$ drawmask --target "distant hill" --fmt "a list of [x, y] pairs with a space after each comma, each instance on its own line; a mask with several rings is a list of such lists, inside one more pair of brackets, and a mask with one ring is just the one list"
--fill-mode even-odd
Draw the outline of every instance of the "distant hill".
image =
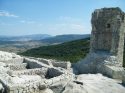
[[90, 35], [75, 35], [77, 34], [69, 35], [64, 35], [52, 36], [45, 34], [36, 34], [38, 35], [33, 35], [17, 36], [12, 37], [14, 36], [0, 36], [0, 50], [10, 52], [16, 52], [14, 53], [26, 51], [28, 49], [34, 48], [42, 46], [52, 45], [59, 44], [61, 43], [70, 41], [75, 40], [82, 38], [88, 37]]
[[82, 39], [73, 41], [67, 42], [60, 44], [56, 45], [44, 46], [38, 48], [34, 48], [26, 51], [27, 52], [19, 53], [20, 54], [26, 56], [38, 57], [49, 58], [57, 59], [62, 60], [67, 60], [73, 62], [75, 62], [85, 57], [86, 55], [89, 51], [89, 45], [90, 39], [88, 38], [84, 39]]
[[55, 44], [67, 42], [75, 40], [82, 39], [90, 37], [90, 34], [78, 35], [80, 34], [70, 34], [66, 35], [59, 35], [52, 37], [40, 40], [42, 41], [40, 42], [50, 43], [51, 44]]
[[18, 52], [22, 52], [32, 48], [41, 47], [39, 46], [44, 46], [48, 45], [48, 44], [40, 42], [41, 41], [0, 41], [0, 50], [9, 52], [13, 52], [17, 53]]
[[32, 34], [34, 35], [30, 35], [18, 36], [0, 36], [0, 41], [28, 41], [35, 40], [39, 40], [51, 37], [51, 35], [45, 34]]

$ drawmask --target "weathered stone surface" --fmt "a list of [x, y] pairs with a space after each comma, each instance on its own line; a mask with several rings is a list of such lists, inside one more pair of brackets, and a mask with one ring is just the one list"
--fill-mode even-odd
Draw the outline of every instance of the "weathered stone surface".
[[53, 91], [52, 90], [47, 88], [48, 89], [45, 89], [39, 92], [42, 93], [53, 93]]
[[124, 28], [125, 24], [125, 16], [124, 12], [123, 12], [118, 8], [102, 8], [104, 9], [99, 9], [95, 10], [93, 14], [92, 15], [92, 30], [91, 47], [91, 52], [101, 51], [105, 51], [111, 54], [112, 55], [116, 56], [119, 63], [122, 67], [123, 61], [123, 56], [124, 40], [124, 32], [125, 26]]
[[122, 77], [125, 73], [125, 71], [123, 67], [112, 66], [106, 65], [101, 65], [98, 72], [103, 73], [103, 74], [108, 76], [109, 77], [113, 78], [114, 79], [118, 79], [122, 80]]
[[71, 63], [69, 62], [61, 61], [59, 62], [55, 60], [52, 60], [52, 63], [54, 67], [61, 67], [67, 69], [71, 68]]
[[4, 88], [0, 82], [0, 93], [4, 93]]
[[[26, 58], [25, 57], [25, 60], [20, 60], [20, 58], [23, 59], [23, 57], [18, 58], [19, 59], [19, 64], [17, 59], [15, 60], [15, 57], [8, 57], [11, 59], [4, 61], [0, 62], [0, 82], [2, 82], [3, 83], [6, 90], [6, 93], [52, 93], [54, 92], [50, 89], [48, 88], [50, 87], [56, 83], [60, 82], [65, 79], [70, 80], [68, 79], [72, 77], [72, 74], [68, 74], [69, 72], [69, 70], [59, 67], [53, 67], [53, 66], [49, 64], [45, 64], [42, 62], [34, 59]], [[0, 85], [0, 93], [1, 93], [2, 89], [2, 85]], [[7, 55], [8, 55], [7, 52], [0, 52]], [[4, 59], [4, 56], [2, 56], [2, 59]], [[49, 63], [51, 62], [50, 60]], [[16, 56], [18, 57], [18, 55]], [[5, 57], [6, 59], [6, 56]]]
[[69, 82], [66, 86], [64, 91], [62, 92], [65, 93], [124, 93], [125, 89], [125, 87], [119, 84], [119, 82], [110, 78], [105, 77], [100, 74], [80, 74], [82, 75], [78, 75], [76, 80], [83, 83], [84, 84], [78, 84], [74, 82]]
[[40, 61], [28, 58], [25, 58], [24, 61], [24, 63], [27, 63], [29, 65], [27, 67], [30, 69], [38, 68], [47, 67], [52, 67], [48, 65], [41, 62]]
[[49, 68], [48, 70], [47, 77], [50, 78], [58, 76], [64, 73], [60, 70], [55, 68]]
[[121, 79], [122, 74], [124, 71], [122, 67], [123, 63], [123, 57], [124, 39], [125, 21], [125, 13], [123, 12], [118, 8], [101, 8], [103, 9], [98, 9], [93, 12], [92, 17], [92, 21], [91, 19], [92, 25], [91, 41], [90, 48], [91, 46], [90, 51], [86, 58], [78, 62], [74, 67], [74, 68], [78, 70], [79, 73], [97, 73], [99, 72], [107, 75], [113, 78], [116, 78]]
[[14, 64], [11, 63], [6, 65], [7, 66], [11, 69], [9, 70], [22, 70], [26, 69], [27, 64], [25, 63], [20, 64], [18, 63], [19, 64]]
[[42, 77], [42, 78], [46, 78], [45, 77], [47, 74], [48, 68], [42, 67], [42, 68], [28, 69], [15, 71], [11, 71], [10, 74], [11, 76], [18, 75], [38, 75]]

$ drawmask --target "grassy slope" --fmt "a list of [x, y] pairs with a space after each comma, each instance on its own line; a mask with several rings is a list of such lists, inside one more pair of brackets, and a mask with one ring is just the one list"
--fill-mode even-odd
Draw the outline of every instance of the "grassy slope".
[[[44, 46], [41, 47], [28, 50], [25, 52], [21, 53], [21, 55], [36, 57], [51, 58], [57, 59], [61, 60], [70, 61], [73, 63], [74, 62], [76, 62], [81, 59], [84, 58], [89, 51], [89, 45], [90, 41], [88, 37], [87, 39], [76, 40], [74, 41], [63, 43], [58, 45]], [[124, 68], [125, 66], [125, 51], [124, 53]]]
[[75, 62], [82, 58], [84, 58], [89, 51], [89, 39], [80, 39], [82, 40], [77, 40], [69, 42], [63, 43], [58, 45], [44, 46], [37, 48], [32, 49], [22, 53], [21, 54], [26, 56], [41, 57], [48, 58], [52, 58], [61, 60], [65, 60], [68, 61], [68, 60], [72, 62]]

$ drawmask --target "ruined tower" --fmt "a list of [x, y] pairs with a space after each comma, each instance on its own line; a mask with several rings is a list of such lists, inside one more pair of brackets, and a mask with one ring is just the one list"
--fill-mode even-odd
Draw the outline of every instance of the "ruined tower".
[[90, 47], [90, 51], [88, 55], [87, 55], [85, 59], [81, 60], [77, 63], [76, 64], [74, 68], [76, 68], [77, 69], [79, 73], [102, 73], [109, 76], [113, 78], [122, 78], [122, 74], [124, 71], [123, 66], [122, 68], [123, 63], [123, 59], [124, 41], [125, 23], [125, 13], [120, 10], [122, 9], [118, 8], [103, 8], [101, 9], [96, 9], [92, 14], [92, 19], [91, 21], [92, 25], [91, 42]]
[[109, 54], [117, 57], [117, 60], [122, 67], [123, 63], [123, 55], [124, 43], [124, 39], [125, 23], [125, 16], [124, 12], [122, 12], [120, 8], [101, 8], [103, 9], [99, 9], [95, 10], [93, 14], [92, 15], [92, 21], [91, 19], [92, 27], [92, 31], [91, 35], [92, 33], [91, 42], [91, 50], [89, 51], [94, 52], [105, 52], [109, 53]]

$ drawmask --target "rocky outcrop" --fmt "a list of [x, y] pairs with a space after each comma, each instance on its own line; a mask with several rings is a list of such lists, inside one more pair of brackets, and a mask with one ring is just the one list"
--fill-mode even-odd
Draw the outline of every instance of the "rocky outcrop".
[[118, 79], [122, 79], [122, 76], [124, 73], [125, 72], [123, 66], [122, 68], [123, 62], [123, 58], [124, 40], [125, 20], [125, 13], [120, 10], [122, 9], [118, 8], [101, 8], [103, 9], [98, 9], [93, 12], [92, 15], [92, 21], [91, 19], [92, 25], [92, 31], [91, 38], [90, 51], [86, 58], [78, 62], [74, 67], [74, 69], [77, 69], [79, 73], [83, 74], [84, 73], [101, 73], [108, 76], [112, 78]]
[[62, 92], [65, 93], [124, 93], [125, 89], [125, 87], [121, 85], [118, 84], [118, 81], [114, 80], [110, 78], [105, 77], [100, 74], [81, 74], [83, 75], [78, 75], [76, 81], [78, 82], [69, 82], [66, 86], [64, 91]]

